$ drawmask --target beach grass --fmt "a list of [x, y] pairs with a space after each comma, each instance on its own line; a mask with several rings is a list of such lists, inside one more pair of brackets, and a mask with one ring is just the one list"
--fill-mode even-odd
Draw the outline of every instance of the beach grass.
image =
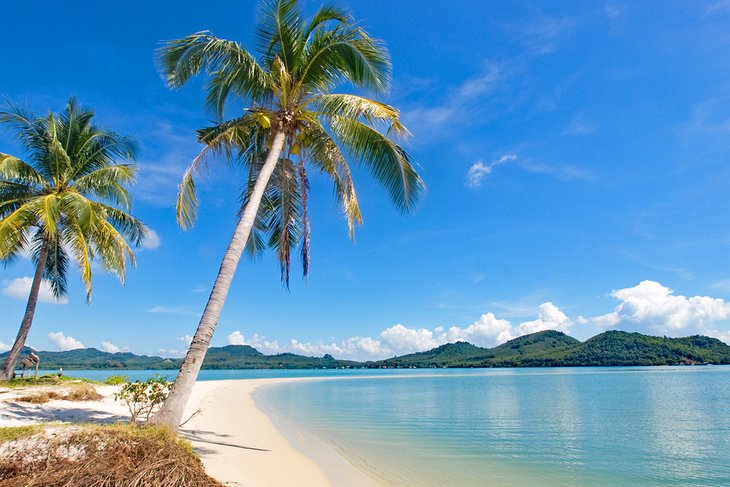
[[0, 427], [0, 443], [17, 440], [29, 436], [36, 434], [43, 430], [43, 426], [39, 425], [26, 425], [28, 426], [6, 427]]
[[67, 376], [58, 377], [57, 375], [45, 375], [37, 377], [17, 378], [8, 381], [0, 381], [0, 388], [15, 389], [27, 387], [44, 386], [66, 386], [73, 383], [104, 384], [103, 382], [82, 378]]
[[95, 401], [102, 400], [104, 396], [98, 393], [93, 384], [85, 383], [72, 383], [69, 390], [68, 384], [58, 384], [64, 387], [64, 392], [57, 390], [45, 390], [35, 391], [25, 395], [20, 396], [14, 399], [17, 402], [21, 402], [35, 404], [43, 404], [53, 400], [61, 400], [78, 402], [83, 401]]
[[62, 425], [55, 424], [47, 426], [25, 426], [0, 429], [0, 484], [32, 486], [50, 485], [67, 486], [99, 486], [118, 487], [130, 485], [132, 479], [135, 485], [163, 486], [170, 485], [185, 487], [222, 487], [221, 483], [205, 474], [202, 463], [188, 442], [177, 437], [164, 427], [138, 427], [127, 424], [105, 425], [84, 424]]

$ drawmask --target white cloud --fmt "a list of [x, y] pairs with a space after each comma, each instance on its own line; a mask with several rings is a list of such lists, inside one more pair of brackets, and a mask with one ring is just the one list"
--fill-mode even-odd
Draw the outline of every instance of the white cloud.
[[189, 335], [183, 335], [185, 336], [177, 337], [176, 336], [176, 340], [183, 342], [187, 347], [190, 347], [190, 345], [193, 339], [193, 337]]
[[56, 350], [61, 351], [67, 351], [75, 349], [86, 348], [85, 345], [78, 340], [61, 332], [50, 332], [47, 336], [53, 344]]
[[1, 341], [0, 342], [0, 352], [4, 352], [10, 350], [12, 346]]
[[227, 343], [230, 345], [245, 345], [245, 341], [244, 337], [240, 331], [236, 330], [227, 336]]
[[128, 352], [130, 348], [126, 346], [124, 347], [120, 347], [108, 341], [101, 341], [101, 350], [105, 352], [112, 353]]
[[621, 325], [634, 329], [660, 335], [677, 336], [698, 333], [717, 337], [726, 336], [728, 332], [715, 329], [715, 323], [730, 319], [730, 303], [723, 299], [704, 296], [696, 296], [688, 297], [674, 294], [674, 291], [654, 281], [645, 280], [633, 287], [613, 291], [610, 295], [621, 301], [613, 312], [593, 318], [594, 323], [604, 328]]
[[468, 169], [466, 179], [465, 186], [475, 188], [480, 186], [484, 177], [491, 173], [495, 167], [517, 159], [518, 157], [514, 154], [508, 154], [502, 156], [488, 164], [484, 164], [482, 161], [478, 161]]
[[[376, 359], [429, 350], [444, 344], [460, 341], [467, 341], [478, 346], [492, 347], [531, 331], [524, 331], [525, 327], [514, 327], [510, 321], [498, 318], [492, 313], [485, 313], [475, 322], [465, 327], [410, 328], [398, 323], [385, 329], [376, 337], [366, 337], [358, 336], [350, 337], [339, 342], [331, 341], [302, 342], [293, 339], [283, 345], [255, 334], [248, 339], [237, 330], [227, 336], [227, 344], [249, 345], [266, 354], [292, 352], [305, 355], [318, 356], [330, 354], [338, 358], [359, 360]], [[544, 324], [560, 322], [560, 326], [567, 331], [572, 324], [559, 309], [550, 303], [546, 303], [540, 307], [538, 319], [542, 319]]]
[[[253, 347], [259, 351], [266, 354], [275, 354], [287, 351], [293, 350], [296, 348], [290, 348], [289, 350], [285, 350], [280, 347], [277, 341], [269, 341], [264, 337], [257, 334], [252, 335], [248, 340], [245, 337], [239, 330], [236, 330], [227, 336], [227, 343], [230, 345], [248, 345]], [[292, 340], [292, 343], [296, 343], [296, 340]]]
[[375, 337], [353, 336], [340, 341], [325, 341], [301, 342], [295, 339], [282, 343], [255, 334], [247, 338], [238, 329], [227, 336], [228, 344], [249, 345], [266, 354], [288, 352], [316, 356], [330, 354], [338, 358], [360, 360], [376, 359], [428, 350], [446, 343], [465, 341], [481, 347], [494, 347], [517, 337], [545, 330], [556, 330], [571, 334], [577, 327], [588, 326], [603, 329], [615, 327], [658, 335], [685, 336], [698, 333], [716, 337], [730, 344], [730, 329], [716, 326], [721, 322], [730, 320], [730, 303], [721, 299], [702, 296], [687, 297], [674, 294], [672, 290], [654, 281], [644, 281], [634, 287], [614, 291], [610, 294], [621, 302], [612, 312], [587, 318], [582, 316], [573, 319], [552, 302], [545, 302], [539, 305], [535, 319], [514, 323], [506, 319], [499, 318], [490, 312], [482, 314], [478, 320], [464, 327], [459, 326], [427, 328], [411, 328], [398, 323], [383, 330]]
[[568, 332], [574, 323], [569, 319], [567, 315], [551, 302], [546, 302], [539, 306], [538, 316], [536, 320], [521, 323], [517, 329], [519, 335], [534, 333], [546, 330], [556, 330], [564, 332]]
[[160, 348], [162, 349], [158, 349], [158, 353], [164, 358], [181, 358], [185, 356], [187, 350], [170, 349], [166, 349]]
[[148, 250], [154, 250], [159, 248], [161, 244], [161, 239], [157, 232], [151, 228], [147, 227], [147, 234], [141, 245], [142, 248]]
[[[33, 278], [31, 277], [19, 277], [10, 281], [4, 280], [2, 294], [15, 299], [23, 300], [27, 300], [30, 294]], [[64, 304], [68, 302], [67, 298], [55, 299], [48, 280], [42, 280], [39, 292], [38, 301], [43, 303]]]

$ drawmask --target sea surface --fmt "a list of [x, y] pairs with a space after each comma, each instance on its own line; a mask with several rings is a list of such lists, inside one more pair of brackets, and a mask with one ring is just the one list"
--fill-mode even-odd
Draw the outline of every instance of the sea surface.
[[387, 371], [377, 377], [330, 377], [320, 381], [292, 382], [260, 389], [254, 398], [264, 409], [307, 428], [346, 456], [352, 463], [380, 479], [384, 485], [413, 486], [730, 486], [730, 366], [694, 367], [586, 368]]
[[[201, 370], [200, 380], [238, 379], [280, 377], [319, 377], [323, 380], [284, 383], [259, 389], [254, 398], [285, 432], [303, 427], [348, 458], [353, 464], [380, 480], [383, 485], [424, 487], [437, 486], [730, 486], [730, 366], [698, 366], [690, 367], [624, 367], [576, 368], [364, 370]], [[174, 378], [176, 371], [70, 371], [66, 374], [100, 380], [112, 375], [126, 374], [131, 380], [143, 380], [157, 373]]]

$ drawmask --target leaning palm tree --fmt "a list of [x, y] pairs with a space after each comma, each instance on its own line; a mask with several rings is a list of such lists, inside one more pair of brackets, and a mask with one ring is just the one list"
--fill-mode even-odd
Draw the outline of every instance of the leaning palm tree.
[[349, 14], [331, 5], [323, 6], [311, 18], [303, 19], [297, 0], [262, 0], [257, 23], [258, 44], [255, 55], [237, 42], [217, 38], [211, 32], [201, 32], [164, 44], [159, 53], [160, 68], [169, 87], [178, 88], [200, 72], [208, 74], [207, 103], [222, 120], [226, 102], [233, 97], [244, 106], [235, 117], [198, 131], [199, 141], [206, 145], [184, 174], [177, 201], [177, 219], [182, 228], [190, 228], [196, 217], [197, 198], [194, 177], [207, 166], [211, 155], [244, 166], [248, 179], [243, 191], [240, 217], [198, 327], [170, 396], [154, 420], [176, 430], [212, 337], [243, 249], [256, 253], [267, 247], [274, 248], [279, 258], [283, 280], [288, 284], [291, 251], [300, 245], [305, 276], [309, 267], [308, 168], [331, 177], [352, 233], [362, 219], [347, 159], [360, 161], [387, 190], [398, 209], [406, 213], [414, 209], [425, 189], [407, 152], [393, 139], [408, 135], [395, 108], [361, 95], [331, 93], [338, 86], [345, 83], [377, 94], [388, 90], [391, 64], [385, 47], [356, 24]]
[[129, 214], [130, 198], [125, 185], [134, 181], [136, 173], [135, 165], [116, 163], [117, 159], [134, 159], [135, 148], [131, 140], [116, 133], [101, 129], [92, 124], [94, 111], [80, 107], [72, 97], [63, 113], [37, 117], [12, 104], [0, 112], [0, 123], [13, 131], [20, 146], [26, 153], [26, 161], [0, 152], [0, 261], [7, 263], [30, 250], [36, 268], [25, 313], [18, 334], [6, 360], [0, 378], [11, 379], [32, 323], [42, 281], [46, 280], [57, 299], [67, 295], [68, 266], [72, 259], [78, 265], [87, 293], [87, 302], [92, 298], [92, 260], [96, 258], [104, 268], [116, 274], [123, 283], [127, 258], [134, 264], [134, 256], [126, 238], [138, 246], [146, 232], [145, 226]]

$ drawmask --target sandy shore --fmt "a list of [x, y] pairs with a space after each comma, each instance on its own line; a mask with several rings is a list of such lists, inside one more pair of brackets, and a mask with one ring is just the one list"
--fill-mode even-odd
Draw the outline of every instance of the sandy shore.
[[372, 480], [329, 447], [310, 435], [298, 434], [290, 441], [280, 433], [266, 414], [259, 410], [252, 398], [252, 394], [257, 388], [293, 380], [305, 379], [258, 379], [197, 382], [185, 418], [198, 410], [202, 411], [181, 429], [181, 433], [191, 442], [203, 461], [207, 472], [212, 476], [231, 485], [244, 485], [248, 487], [281, 486], [294, 485], [302, 487], [315, 486], [341, 486], [356, 487], [377, 485]]
[[[377, 485], [371, 478], [353, 466], [328, 445], [294, 426], [287, 439], [255, 404], [251, 394], [258, 388], [294, 380], [308, 379], [263, 379], [208, 381], [196, 383], [184, 419], [196, 412], [201, 411], [181, 428], [181, 435], [192, 443], [210, 475], [231, 486], [259, 487], [296, 485], [302, 487], [328, 486], [369, 487]], [[54, 400], [44, 404], [19, 403], [13, 400], [16, 396], [27, 394], [28, 390], [0, 390], [0, 426], [15, 426], [53, 421], [74, 422], [112, 422], [128, 420], [129, 414], [124, 405], [113, 401], [112, 394], [119, 388], [110, 386], [96, 386], [105, 399], [99, 401], [77, 402]]]

